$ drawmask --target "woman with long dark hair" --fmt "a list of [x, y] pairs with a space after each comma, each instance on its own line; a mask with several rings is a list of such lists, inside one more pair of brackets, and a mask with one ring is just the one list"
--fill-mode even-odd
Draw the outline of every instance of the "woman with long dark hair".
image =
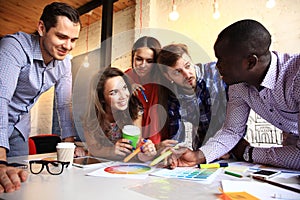
[[[128, 139], [122, 138], [122, 130], [125, 125], [135, 125], [141, 129], [141, 124], [143, 112], [143, 106], [136, 96], [131, 95], [132, 90], [127, 76], [120, 70], [116, 68], [108, 67], [104, 71], [100, 71], [92, 82], [95, 84], [92, 89], [89, 107], [85, 120], [85, 135], [89, 151], [94, 155], [102, 157], [117, 158], [122, 158], [132, 152], [133, 147]], [[151, 140], [146, 140], [140, 138], [141, 153], [138, 156], [140, 160], [144, 161], [149, 160], [152, 156], [156, 155], [156, 150], [154, 145]], [[143, 141], [145, 144], [141, 145]]]

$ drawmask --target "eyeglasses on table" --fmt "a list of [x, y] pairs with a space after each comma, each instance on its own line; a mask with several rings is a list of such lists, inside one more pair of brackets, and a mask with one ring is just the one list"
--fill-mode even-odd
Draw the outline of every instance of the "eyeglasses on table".
[[64, 168], [66, 168], [69, 166], [70, 162], [65, 162], [59, 161], [53, 160], [55, 161], [41, 160], [31, 160], [29, 161], [30, 169], [31, 173], [34, 174], [38, 174], [42, 172], [45, 166], [48, 172], [49, 173], [53, 175], [59, 175], [63, 172]]

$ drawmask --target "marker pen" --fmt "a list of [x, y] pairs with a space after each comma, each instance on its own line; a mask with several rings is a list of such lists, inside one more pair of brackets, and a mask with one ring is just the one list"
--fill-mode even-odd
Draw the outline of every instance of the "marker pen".
[[202, 169], [207, 168], [217, 168], [224, 167], [228, 167], [228, 163], [211, 163], [209, 164], [199, 164], [198, 167]]
[[234, 176], [235, 177], [242, 178], [243, 176], [239, 174], [237, 174], [233, 172], [227, 171], [223, 172], [228, 175]]
[[140, 90], [143, 96], [145, 101], [148, 102], [148, 100], [143, 90]]

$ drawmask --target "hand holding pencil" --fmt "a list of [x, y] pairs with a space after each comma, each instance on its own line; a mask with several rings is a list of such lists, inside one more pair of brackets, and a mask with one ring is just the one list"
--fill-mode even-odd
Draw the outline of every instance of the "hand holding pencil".
[[132, 86], [132, 91], [133, 95], [138, 96], [139, 90], [140, 92], [145, 90], [145, 89], [141, 84], [133, 83]]
[[139, 153], [141, 152], [146, 155], [146, 156], [151, 157], [157, 154], [155, 146], [152, 142], [151, 140], [143, 139], [139, 146], [139, 147], [126, 157], [125, 157], [123, 161], [126, 162], [128, 162], [130, 160]]
[[126, 157], [124, 158], [123, 162], [125, 162], [125, 163], [129, 161], [130, 160], [139, 153], [141, 152], [141, 147], [139, 147]]

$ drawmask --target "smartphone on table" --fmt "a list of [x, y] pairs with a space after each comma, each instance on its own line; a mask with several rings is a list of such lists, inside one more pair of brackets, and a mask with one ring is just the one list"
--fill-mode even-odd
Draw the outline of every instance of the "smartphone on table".
[[268, 179], [276, 176], [280, 174], [281, 173], [280, 171], [268, 170], [259, 170], [259, 171], [251, 173], [250, 176], [256, 176], [261, 177], [265, 179]]

